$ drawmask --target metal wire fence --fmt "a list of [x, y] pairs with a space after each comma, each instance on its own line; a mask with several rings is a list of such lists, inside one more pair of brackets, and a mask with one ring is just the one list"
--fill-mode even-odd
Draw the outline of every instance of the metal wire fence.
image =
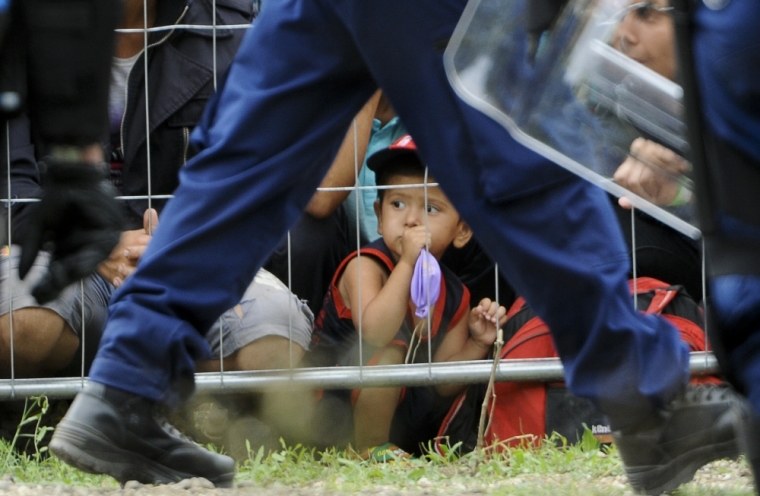
[[[487, 381], [491, 371], [491, 361], [440, 363], [433, 363], [431, 349], [427, 349], [428, 363], [387, 366], [364, 366], [323, 369], [298, 368], [291, 349], [288, 369], [280, 370], [231, 372], [225, 368], [224, 343], [220, 329], [221, 353], [220, 372], [197, 374], [196, 381], [199, 390], [239, 392], [278, 388], [294, 385], [324, 389], [380, 386], [419, 385], [446, 383], [462, 384]], [[13, 314], [16, 309], [12, 280], [6, 277], [4, 291], [8, 296], [8, 307], [0, 311], [8, 316], [8, 355], [0, 357], [0, 361], [7, 361], [11, 376], [0, 381], [0, 400], [41, 395], [58, 398], [72, 397], [85, 385], [85, 365], [87, 333], [91, 331], [84, 324], [85, 308], [82, 304], [82, 328], [77, 330], [80, 337], [81, 370], [78, 377], [56, 378], [20, 378], [16, 371], [16, 344]], [[558, 359], [536, 359], [532, 360], [502, 360], [496, 372], [496, 381], [557, 381], [562, 379], [562, 367]], [[200, 26], [178, 22], [170, 26], [148, 27], [147, 0], [144, 4], [146, 12], [143, 29], [119, 29], [120, 34], [143, 33], [143, 53], [149, 51], [148, 35], [157, 32], [166, 33], [166, 37], [183, 30], [209, 30], [213, 32], [214, 68], [214, 89], [219, 72], [216, 60], [217, 19], [215, 14], [213, 24]], [[12, 224], [14, 220], [9, 206], [37, 200], [30, 198], [14, 198], [11, 192], [11, 147], [9, 128], [7, 124], [3, 135], [6, 153], [7, 189], [2, 195], [8, 216], [7, 237], [9, 245], [13, 245]], [[154, 194], [151, 182], [153, 168], [161, 166], [151, 163], [151, 135], [147, 132], [146, 139], [148, 194], [144, 196], [120, 196], [119, 201], [146, 200], [150, 209], [154, 200], [168, 199], [172, 195]], [[359, 151], [357, 125], [355, 121], [352, 127], [354, 146], [354, 170], [355, 186], [324, 188], [320, 191], [358, 191], [368, 193], [376, 190], [377, 186], [359, 186], [358, 181], [361, 162]], [[718, 369], [714, 358], [710, 352], [691, 354], [691, 371], [696, 375], [713, 373]], [[150, 129], [150, 82], [149, 58], [144, 56], [140, 60], [144, 70], [145, 128]], [[358, 215], [360, 198], [357, 194], [353, 199], [356, 212], [356, 248], [360, 246], [361, 220]], [[636, 233], [637, 217], [632, 209], [633, 268], [635, 272], [637, 246]], [[496, 289], [493, 299], [500, 302], [498, 283], [498, 266], [494, 270]], [[249, 25], [225, 25], [223, 29], [250, 29]], [[430, 188], [436, 184], [426, 182], [417, 187]], [[209, 0], [215, 13], [217, 0]], [[288, 239], [288, 260], [291, 256], [290, 237]], [[79, 290], [84, 297], [84, 285], [79, 283]], [[285, 284], [292, 288], [289, 276]], [[363, 331], [360, 324], [358, 331], [361, 337]], [[703, 294], [705, 289], [703, 268]], [[364, 357], [360, 357], [360, 363], [364, 363]]]

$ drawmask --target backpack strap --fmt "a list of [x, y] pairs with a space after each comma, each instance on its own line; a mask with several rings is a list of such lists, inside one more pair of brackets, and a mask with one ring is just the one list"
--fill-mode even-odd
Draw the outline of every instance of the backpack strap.
[[681, 338], [688, 346], [691, 352], [695, 352], [706, 351], [705, 340], [706, 336], [704, 330], [697, 324], [687, 318], [677, 315], [663, 314], [664, 318], [672, 323], [679, 331]]
[[441, 423], [439, 428], [437, 437], [434, 441], [434, 447], [436, 452], [441, 455], [446, 455], [442, 446], [443, 442], [449, 442], [448, 435], [451, 424], [453, 420], [457, 415], [461, 409], [466, 399], [468, 394], [473, 389], [469, 387], [456, 398], [456, 399], [450, 408], [447, 414]]
[[638, 293], [645, 293], [657, 289], [670, 287], [671, 285], [660, 280], [650, 277], [639, 277], [634, 279], [630, 279], [628, 281], [630, 293], [634, 295], [634, 290]]
[[507, 313], [506, 318], [508, 319], [512, 317], [521, 310], [526, 303], [524, 297], [518, 297], [511, 306]]
[[663, 288], [661, 289], [656, 289], [653, 297], [648, 308], [645, 311], [645, 313], [654, 314], [660, 314], [663, 310], [678, 294], [678, 288]]
[[680, 286], [673, 286], [653, 278], [647, 277], [636, 278], [629, 280], [629, 289], [632, 294], [643, 295], [649, 293], [653, 294], [652, 298], [644, 312], [648, 314], [660, 314], [676, 297], [680, 290]]

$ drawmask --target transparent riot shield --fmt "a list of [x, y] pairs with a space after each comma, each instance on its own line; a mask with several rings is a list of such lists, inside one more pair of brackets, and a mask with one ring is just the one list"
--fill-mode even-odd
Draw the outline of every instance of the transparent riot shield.
[[[549, 29], [542, 33], [529, 32], [527, 26], [532, 26], [528, 4], [533, 0], [470, 0], [445, 54], [445, 63], [451, 84], [464, 100], [501, 122], [518, 141], [616, 196], [628, 198], [629, 203], [692, 238], [700, 238], [695, 218], [692, 181], [689, 177], [688, 146], [685, 137], [683, 94], [681, 87], [673, 81], [676, 63], [671, 12], [666, 1], [638, 2], [631, 0], [568, 0]], [[642, 40], [650, 42], [649, 50], [657, 57], [648, 57], [638, 44]], [[647, 32], [656, 27], [661, 28], [657, 33]]]

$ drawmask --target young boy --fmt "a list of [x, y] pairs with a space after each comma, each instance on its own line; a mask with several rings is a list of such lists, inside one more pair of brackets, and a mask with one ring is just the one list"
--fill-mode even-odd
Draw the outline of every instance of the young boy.
[[[423, 248], [428, 247], [430, 253], [438, 260], [450, 245], [461, 248], [471, 239], [472, 232], [438, 186], [422, 186], [425, 180], [425, 167], [416, 153], [416, 145], [408, 134], [369, 158], [367, 166], [375, 172], [379, 189], [375, 206], [381, 238], [369, 244], [343, 261], [335, 275], [313, 334], [313, 359], [321, 365], [359, 365], [359, 345], [363, 348], [361, 358], [365, 365], [386, 365], [428, 361], [428, 344], [435, 362], [485, 359], [495, 339], [497, 326], [505, 320], [506, 308], [486, 298], [465, 317], [469, 309], [469, 292], [457, 278], [443, 266], [439, 299], [430, 313], [430, 322], [425, 322], [414, 332], [420, 322], [410, 295], [414, 266]], [[355, 390], [352, 395], [355, 450], [362, 456], [383, 460], [406, 455], [404, 451], [417, 450], [416, 444], [434, 436], [441, 397], [450, 396], [462, 389], [458, 386], [442, 385], [435, 388], [372, 388]], [[404, 450], [390, 443], [392, 422], [394, 439]]]

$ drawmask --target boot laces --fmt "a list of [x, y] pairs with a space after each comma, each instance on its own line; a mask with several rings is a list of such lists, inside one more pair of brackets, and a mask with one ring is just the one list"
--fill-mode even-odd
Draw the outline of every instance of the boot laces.
[[688, 404], [699, 404], [711, 402], [719, 402], [726, 401], [729, 397], [731, 393], [729, 388], [723, 385], [714, 385], [697, 385], [688, 387], [685, 392], [683, 399], [684, 402]]
[[191, 443], [200, 446], [194, 440], [183, 433], [172, 424], [168, 420], [164, 415], [160, 414], [156, 414], [154, 418], [157, 423], [162, 430], [171, 436], [179, 439], [185, 442]]

